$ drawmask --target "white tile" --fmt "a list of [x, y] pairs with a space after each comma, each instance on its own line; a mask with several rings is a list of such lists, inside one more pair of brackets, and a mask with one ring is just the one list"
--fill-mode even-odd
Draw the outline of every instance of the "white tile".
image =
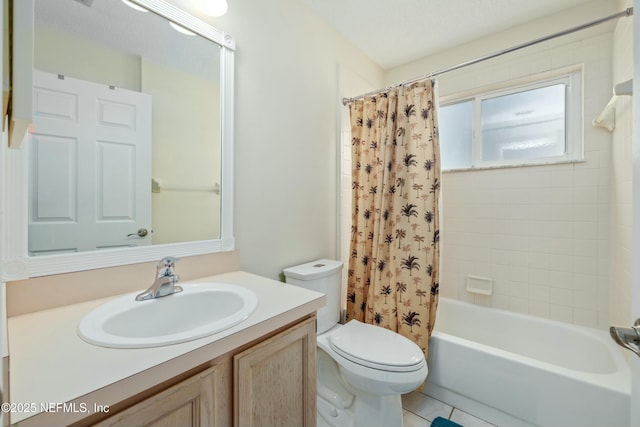
[[509, 310], [512, 311], [524, 314], [529, 314], [529, 300], [524, 298], [510, 297], [509, 304]]
[[458, 409], [454, 409], [452, 414], [450, 420], [459, 424], [465, 427], [489, 427], [494, 425], [487, 422]]
[[573, 202], [580, 204], [594, 204], [598, 202], [598, 187], [594, 186], [587, 186], [585, 187], [576, 187], [573, 193]]
[[493, 307], [492, 302], [493, 298], [492, 296], [482, 295], [474, 295], [474, 304], [486, 307]]
[[557, 68], [570, 65], [574, 63], [574, 53], [572, 50], [560, 49], [562, 50], [553, 54], [551, 59], [552, 67]]
[[586, 62], [595, 61], [599, 59], [599, 50], [592, 47], [594, 46], [581, 46], [574, 51], [574, 55], [576, 60], [582, 62]]
[[550, 307], [548, 302], [531, 300], [529, 304], [529, 314], [540, 317], [544, 318], [548, 318], [550, 311]]
[[449, 405], [418, 392], [413, 392], [402, 396], [403, 408], [429, 421], [431, 421], [439, 416], [444, 418], [448, 418], [453, 408]]
[[594, 328], [598, 328], [598, 315], [595, 310], [591, 310], [578, 308], [574, 308], [573, 313], [573, 322], [578, 325], [590, 327]]
[[[579, 221], [588, 221], [593, 222], [598, 221], [600, 216], [602, 216], [603, 212], [600, 208], [600, 205], [593, 203], [589, 204], [585, 203], [575, 204], [571, 205], [572, 209], [571, 215], [574, 220]], [[608, 214], [609, 205], [605, 204], [606, 210], [604, 213]]]
[[574, 308], [579, 308], [589, 310], [596, 310], [597, 306], [597, 292], [595, 288], [591, 290], [573, 290], [573, 302]]
[[608, 330], [611, 324], [610, 313], [607, 311], [599, 311], [598, 314], [598, 328], [605, 330]]
[[529, 64], [525, 62], [522, 62], [518, 63], [514, 63], [510, 65], [510, 75], [511, 79], [518, 78], [528, 75], [530, 73], [529, 68]]
[[576, 290], [595, 290], [598, 285], [598, 276], [593, 274], [586, 274], [574, 273], [572, 279], [572, 288]]
[[569, 272], [573, 271], [572, 259], [572, 255], [566, 255], [556, 254], [549, 257], [549, 270], [560, 272]]
[[[570, 289], [572, 288], [571, 279], [572, 281], [573, 274], [567, 271], [549, 271], [549, 286], [557, 288], [561, 288]], [[569, 268], [571, 268], [571, 264], [569, 264]]]
[[577, 187], [581, 187], [598, 186], [598, 169], [575, 169], [574, 174], [574, 185]]
[[[587, 275], [597, 275], [599, 270], [598, 259], [598, 255], [590, 257], [577, 256], [573, 257], [573, 269], [574, 273], [578, 274]], [[599, 251], [599, 245], [598, 246], [598, 253]], [[575, 281], [575, 275], [574, 278]]]
[[568, 187], [566, 186], [572, 187], [574, 182], [574, 175], [572, 170], [568, 169], [561, 170], [556, 170], [551, 173], [551, 185], [554, 187]]
[[573, 323], [573, 311], [572, 307], [560, 305], [550, 304], [550, 309], [549, 318], [555, 320], [569, 323]]
[[549, 286], [537, 284], [529, 284], [529, 296], [532, 300], [544, 302], [548, 302], [550, 299], [550, 290]]
[[558, 288], [552, 287], [550, 290], [550, 300], [549, 300], [552, 304], [570, 306], [572, 303], [572, 293], [571, 289], [562, 288]]
[[403, 415], [403, 427], [430, 427], [431, 422], [414, 414], [410, 411], [404, 410]]
[[565, 271], [550, 271], [549, 274], [549, 283], [548, 281], [549, 286], [554, 287], [560, 288], [571, 289], [572, 287], [572, 273]]
[[500, 68], [496, 70], [494, 70], [491, 77], [492, 77], [492, 82], [495, 83], [499, 83], [503, 82], [508, 81], [510, 76], [510, 72], [508, 68], [504, 67], [506, 68]]
[[572, 224], [573, 228], [573, 234], [575, 238], [582, 239], [598, 239], [598, 222], [575, 222]]
[[547, 249], [548, 253], [556, 255], [570, 255], [573, 249], [572, 240], [565, 238], [550, 238], [549, 241], [549, 246]]
[[521, 298], [529, 298], [529, 286], [527, 283], [519, 282], [511, 282], [509, 288], [509, 295], [514, 297]]
[[529, 266], [530, 266], [528, 279], [531, 284], [548, 284], [549, 276], [549, 264], [550, 254], [537, 254], [531, 253], [529, 257]]
[[[529, 261], [529, 257], [527, 256], [526, 263], [522, 265], [515, 265], [509, 266], [509, 280], [515, 282], [528, 283], [528, 278], [530, 274], [530, 270], [527, 266]], [[521, 295], [517, 295], [513, 294], [516, 296], [523, 296]]]
[[589, 240], [581, 239], [575, 239], [573, 242], [573, 253], [575, 256], [588, 257], [596, 257], [598, 253], [598, 241], [590, 239]]
[[494, 294], [503, 295], [509, 295], [511, 292], [511, 283], [505, 280], [494, 280], [493, 283], [493, 292]]

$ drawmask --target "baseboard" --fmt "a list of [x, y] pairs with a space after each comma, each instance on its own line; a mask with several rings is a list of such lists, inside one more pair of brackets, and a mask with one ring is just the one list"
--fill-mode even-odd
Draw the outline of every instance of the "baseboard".
[[464, 396], [445, 388], [427, 381], [422, 393], [445, 403], [455, 408], [468, 413], [476, 417], [498, 426], [521, 427], [538, 427], [534, 425], [508, 414]]

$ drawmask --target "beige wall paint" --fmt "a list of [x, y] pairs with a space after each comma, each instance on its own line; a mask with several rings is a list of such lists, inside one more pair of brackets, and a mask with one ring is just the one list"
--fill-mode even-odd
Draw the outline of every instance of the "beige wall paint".
[[[152, 95], [153, 130], [152, 176], [160, 185], [160, 192], [152, 193], [153, 244], [170, 243], [220, 238], [220, 195], [206, 189], [212, 189], [221, 183], [220, 168], [220, 91], [216, 76], [214, 82], [143, 58], [141, 62], [141, 76], [142, 92]], [[171, 187], [185, 188], [185, 191], [172, 191]], [[184, 122], [195, 125], [183, 126]]]
[[[338, 35], [311, 12], [307, 6], [293, 0], [261, 1], [236, 2], [225, 18], [215, 19], [199, 16], [216, 27], [233, 35], [239, 46], [236, 54], [235, 127], [235, 176], [236, 184], [235, 229], [238, 252], [185, 259], [181, 262], [181, 277], [199, 277], [233, 269], [241, 269], [275, 279], [283, 267], [315, 258], [336, 256], [337, 163], [336, 157], [339, 122], [336, 112], [342, 96], [355, 94], [360, 86], [351, 87], [347, 80], [338, 92], [339, 70], [357, 70], [357, 74], [376, 87], [382, 82], [382, 70]], [[74, 297], [70, 300], [65, 283], [69, 275], [50, 276], [8, 284], [8, 310], [11, 315], [112, 295], [141, 287], [138, 277], [146, 277], [152, 262], [111, 269], [120, 279], [114, 288], [112, 277], [106, 281], [103, 270], [75, 273], [82, 279], [75, 283]], [[190, 9], [190, 3], [174, 0], [175, 4], [198, 16], [198, 11]]]
[[[156, 261], [107, 268], [26, 279], [7, 283], [6, 287], [7, 307], [6, 312], [7, 318], [29, 313], [127, 293], [144, 291], [152, 284], [156, 276]], [[239, 255], [237, 250], [223, 253], [184, 257], [176, 266], [176, 272], [182, 281], [194, 280], [204, 277], [239, 270]]]
[[234, 37], [237, 43], [235, 82], [235, 207], [234, 224], [237, 250], [241, 253], [241, 269], [275, 279], [284, 267], [322, 257], [337, 257], [337, 164], [340, 98], [344, 95], [355, 91], [343, 86], [338, 94], [338, 68], [354, 70], [377, 87], [382, 84], [383, 71], [315, 15], [304, 2], [293, 0], [246, 0], [229, 2], [229, 12], [221, 18], [206, 18], [193, 9], [193, 4], [185, 0], [171, 0], [175, 4], [181, 6]]
[[49, 29], [40, 28], [35, 34], [35, 41], [34, 64], [37, 69], [55, 74], [61, 74], [78, 79], [107, 84], [130, 90], [139, 91], [141, 86], [140, 79], [140, 58], [97, 45], [82, 38], [71, 36], [67, 33]]

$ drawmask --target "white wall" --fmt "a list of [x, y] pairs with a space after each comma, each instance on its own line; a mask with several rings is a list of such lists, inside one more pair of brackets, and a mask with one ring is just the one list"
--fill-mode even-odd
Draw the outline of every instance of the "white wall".
[[[612, 136], [607, 130], [593, 128], [591, 123], [611, 97], [613, 31], [615, 24], [611, 23], [519, 51], [439, 77], [440, 95], [445, 96], [485, 87], [575, 64], [584, 64], [584, 132], [585, 161], [580, 163], [530, 167], [444, 173], [442, 183], [443, 205], [441, 295], [481, 304], [587, 326], [605, 328], [610, 324], [611, 262], [611, 218]], [[570, 11], [524, 25], [389, 71], [386, 83], [399, 81], [426, 73], [571, 27], [619, 11], [617, 3], [596, 1]], [[485, 276], [494, 279], [493, 296], [472, 295], [465, 290], [465, 275]], [[623, 191], [630, 192], [628, 185]]]
[[185, 0], [172, 0], [177, 4], [233, 36], [237, 43], [235, 82], [235, 206], [234, 225], [237, 249], [241, 252], [241, 269], [275, 279], [284, 267], [321, 257], [335, 257], [337, 244], [337, 141], [339, 133], [339, 118], [338, 68], [355, 70], [377, 87], [382, 84], [383, 71], [340, 36], [311, 11], [307, 5], [297, 0], [249, 0], [229, 1], [229, 12], [222, 18], [204, 18]]

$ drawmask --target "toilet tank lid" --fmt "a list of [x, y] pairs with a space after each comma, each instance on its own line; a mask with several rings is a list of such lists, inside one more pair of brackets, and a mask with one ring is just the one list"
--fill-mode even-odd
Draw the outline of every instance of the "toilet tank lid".
[[320, 259], [318, 260], [295, 266], [283, 269], [285, 276], [289, 278], [293, 278], [304, 281], [312, 280], [333, 274], [341, 270], [343, 263], [340, 261], [325, 259]]

